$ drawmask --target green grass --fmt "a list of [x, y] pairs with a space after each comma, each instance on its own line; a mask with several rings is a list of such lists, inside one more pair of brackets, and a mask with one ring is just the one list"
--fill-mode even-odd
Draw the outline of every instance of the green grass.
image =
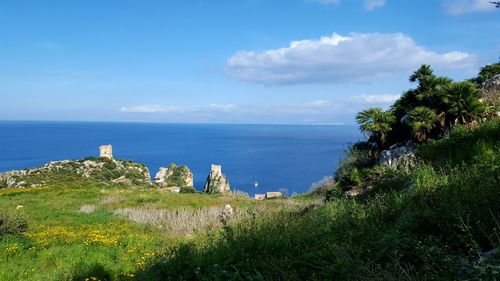
[[[483, 149], [463, 153], [452, 166], [448, 161], [439, 162], [439, 154], [433, 159], [422, 159], [412, 171], [386, 171], [375, 184], [375, 192], [370, 196], [354, 200], [336, 199], [318, 207], [279, 212], [248, 219], [225, 228], [222, 234], [199, 238], [193, 241], [189, 241], [165, 253], [168, 259], [159, 258], [143, 270], [136, 273], [139, 280], [500, 280], [500, 259], [486, 260], [481, 257], [481, 253], [500, 247], [500, 159], [494, 154], [483, 152], [497, 149], [500, 139], [496, 137], [499, 129], [490, 129], [499, 123], [495, 121], [485, 124], [477, 130], [467, 132], [468, 138], [460, 144], [467, 148], [479, 142], [485, 144]], [[422, 149], [446, 148], [456, 136], [454, 131], [449, 137], [430, 144]]]
[[[249, 210], [261, 206], [272, 208], [284, 203], [277, 202], [257, 202], [240, 195], [219, 196], [196, 193], [188, 194], [178, 194], [161, 191], [151, 188], [125, 188], [124, 186], [84, 182], [63, 181], [56, 185], [24, 189], [0, 189], [0, 209], [23, 215], [29, 226], [26, 233], [15, 235], [0, 235], [0, 280], [83, 280], [92, 276], [102, 280], [126, 280], [133, 279], [134, 273], [145, 268], [149, 260], [159, 256], [174, 246], [193, 239], [192, 233], [171, 233], [148, 223], [138, 224], [124, 217], [114, 215], [114, 211], [120, 208], [138, 208], [171, 211], [183, 209], [196, 211], [211, 208], [220, 208], [229, 203], [237, 210]], [[80, 211], [83, 205], [92, 206], [92, 211], [88, 213]]]

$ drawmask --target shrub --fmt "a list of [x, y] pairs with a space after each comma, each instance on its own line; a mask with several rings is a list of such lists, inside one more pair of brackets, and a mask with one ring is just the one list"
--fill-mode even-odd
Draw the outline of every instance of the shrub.
[[194, 189], [194, 187], [185, 186], [181, 186], [180, 189], [179, 193], [194, 193], [198, 192]]
[[339, 168], [336, 172], [335, 177], [336, 182], [337, 182], [342, 190], [346, 190], [353, 186], [359, 185], [362, 181], [364, 172], [363, 173], [362, 169], [371, 167], [375, 163], [375, 159], [368, 148], [358, 143], [353, 145], [352, 147], [347, 150], [344, 157], [340, 162]]
[[446, 165], [455, 166], [476, 161], [480, 161], [486, 158], [490, 158], [500, 154], [500, 118], [486, 122], [477, 129], [473, 130], [469, 129], [464, 126], [455, 126], [445, 138], [436, 141], [432, 141], [419, 147], [417, 151], [417, 156], [422, 159], [433, 163], [437, 166], [441, 166]]
[[309, 192], [310, 195], [318, 195], [322, 197], [336, 197], [340, 196], [340, 190], [338, 190], [338, 186], [335, 182], [333, 177], [329, 176], [326, 176], [321, 180], [312, 184], [312, 185]]
[[7, 234], [17, 234], [26, 231], [28, 227], [27, 221], [25, 219], [23, 215], [18, 212], [16, 212], [2, 211], [4, 210], [0, 211], [0, 236]]

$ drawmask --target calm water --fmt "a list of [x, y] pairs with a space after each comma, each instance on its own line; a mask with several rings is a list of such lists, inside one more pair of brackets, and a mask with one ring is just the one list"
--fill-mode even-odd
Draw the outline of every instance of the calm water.
[[[153, 176], [160, 166], [166, 166], [171, 163], [188, 165], [194, 174], [195, 185], [200, 191], [210, 170], [210, 163], [220, 164], [232, 187], [252, 194], [286, 188], [289, 193], [308, 191], [312, 183], [332, 174], [346, 145], [361, 139], [355, 126], [310, 126], [288, 125], [244, 125], [121, 123], [45, 122], [0, 122], [0, 171], [33, 167], [55, 160], [76, 159], [98, 155], [98, 146], [102, 144], [112, 144], [114, 157], [129, 159], [146, 164]], [[259, 188], [254, 188], [254, 177], [260, 183]]]

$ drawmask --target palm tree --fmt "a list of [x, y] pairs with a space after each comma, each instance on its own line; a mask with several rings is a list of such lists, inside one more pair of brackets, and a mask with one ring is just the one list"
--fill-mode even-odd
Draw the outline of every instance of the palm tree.
[[429, 65], [424, 64], [417, 70], [413, 72], [409, 79], [410, 82], [414, 82], [422, 80], [425, 77], [434, 76], [433, 71]]
[[442, 101], [446, 107], [445, 112], [446, 110], [447, 120], [451, 123], [455, 123], [467, 124], [479, 118], [484, 113], [485, 109], [484, 105], [480, 101], [481, 94], [474, 84], [465, 81], [451, 84], [445, 91]]
[[415, 138], [417, 141], [422, 142], [427, 139], [427, 134], [430, 130], [434, 128], [437, 120], [437, 115], [435, 111], [424, 106], [420, 106], [411, 110], [408, 114], [408, 123], [411, 127]]
[[358, 113], [356, 117], [356, 121], [360, 126], [361, 131], [370, 134], [369, 141], [375, 142], [380, 147], [384, 144], [387, 133], [391, 130], [392, 126], [395, 121], [395, 117], [391, 111], [385, 111], [380, 108], [369, 108]]
[[417, 106], [426, 106], [440, 111], [441, 99], [442, 94], [444, 90], [452, 83], [451, 79], [447, 77], [441, 77], [433, 75], [433, 71], [429, 65], [422, 65], [418, 70], [414, 72], [409, 78], [410, 82], [418, 82], [418, 88], [412, 92], [417, 100]]

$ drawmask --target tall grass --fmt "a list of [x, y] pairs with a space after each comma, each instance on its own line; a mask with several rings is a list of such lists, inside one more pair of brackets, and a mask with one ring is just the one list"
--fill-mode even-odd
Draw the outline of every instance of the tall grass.
[[[375, 183], [377, 192], [372, 196], [357, 200], [335, 199], [319, 207], [275, 213], [243, 220], [224, 229], [221, 235], [208, 236], [196, 241], [185, 243], [167, 252], [168, 259], [159, 259], [144, 270], [136, 273], [140, 280], [357, 280], [498, 280], [500, 260], [496, 258], [484, 260], [484, 254], [500, 247], [498, 219], [500, 215], [500, 179], [499, 175], [500, 159], [494, 155], [485, 157], [484, 149], [471, 151], [471, 157], [467, 158], [468, 152], [457, 158], [453, 165], [446, 161], [441, 162], [428, 158], [423, 158], [412, 171], [394, 171], [386, 173]], [[494, 124], [485, 124], [482, 128], [467, 132], [451, 132], [450, 139], [456, 138], [458, 134], [466, 134], [469, 141], [463, 143], [467, 147], [477, 141], [485, 143], [488, 149], [496, 149], [500, 138], [492, 138], [497, 132]], [[426, 149], [435, 149], [452, 141], [446, 139], [429, 144]]]

